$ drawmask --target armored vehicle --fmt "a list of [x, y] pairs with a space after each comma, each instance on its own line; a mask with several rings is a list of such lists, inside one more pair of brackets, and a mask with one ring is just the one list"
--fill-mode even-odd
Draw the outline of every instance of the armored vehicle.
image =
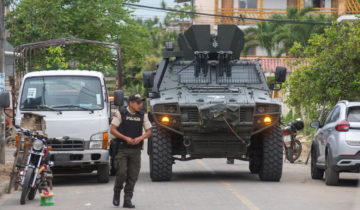
[[143, 76], [144, 87], [149, 90], [147, 94], [149, 101], [150, 110], [149, 114], [153, 122], [153, 133], [148, 142], [148, 152], [150, 159], [150, 173], [152, 181], [169, 181], [172, 176], [172, 166], [176, 160], [183, 161], [205, 158], [221, 158], [245, 160], [250, 162], [250, 171], [259, 175], [260, 179], [266, 181], [279, 181], [282, 175], [283, 141], [280, 127], [281, 103], [271, 98], [271, 90], [278, 90], [286, 78], [286, 67], [277, 67], [275, 75], [276, 82], [269, 86], [258, 62], [240, 59], [240, 54], [244, 44], [244, 34], [236, 25], [218, 25], [217, 35], [210, 34], [210, 25], [194, 25], [178, 37], [178, 47], [170, 42], [165, 43], [163, 58], [156, 71], [145, 72]]

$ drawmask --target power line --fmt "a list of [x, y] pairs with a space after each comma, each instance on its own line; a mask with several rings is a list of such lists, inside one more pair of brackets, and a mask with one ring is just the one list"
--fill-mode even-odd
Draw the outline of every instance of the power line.
[[199, 12], [185, 11], [168, 8], [155, 7], [151, 6], [141, 5], [138, 4], [126, 3], [125, 2], [121, 4], [123, 4], [131, 7], [147, 9], [160, 11], [167, 12], [171, 12], [182, 13], [192, 15], [210, 16], [213, 17], [227, 18], [238, 19], [242, 21], [248, 20], [257, 21], [277, 22], [278, 23], [297, 24], [318, 25], [331, 25], [331, 23], [327, 22], [318, 22], [300, 21], [288, 19], [273, 19], [253, 18], [247, 17], [243, 15], [235, 16], [222, 15], [206, 13]]

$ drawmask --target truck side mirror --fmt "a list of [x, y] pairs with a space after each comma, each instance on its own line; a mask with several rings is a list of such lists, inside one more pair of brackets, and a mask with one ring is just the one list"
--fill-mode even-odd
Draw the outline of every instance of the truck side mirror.
[[11, 99], [10, 98], [10, 93], [8, 92], [1, 92], [0, 95], [0, 107], [3, 108], [9, 108], [10, 106]]
[[124, 94], [122, 90], [115, 90], [114, 93], [114, 105], [117, 106], [123, 106], [124, 102]]
[[284, 83], [286, 80], [287, 68], [282, 66], [278, 66], [277, 68], [276, 66], [275, 78], [275, 82], [278, 83]]
[[143, 84], [144, 88], [152, 88], [154, 85], [154, 80], [156, 72], [157, 71], [147, 71], [149, 72], [144, 72], [143, 75]]

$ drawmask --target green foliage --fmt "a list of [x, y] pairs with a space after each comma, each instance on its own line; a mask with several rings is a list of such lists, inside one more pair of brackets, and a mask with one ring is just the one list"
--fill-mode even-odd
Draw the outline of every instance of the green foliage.
[[295, 44], [291, 51], [294, 55], [298, 55], [301, 59], [307, 61], [309, 65], [304, 65], [298, 68], [292, 73], [286, 86], [289, 92], [287, 103], [291, 106], [299, 110], [303, 110], [303, 112], [308, 119], [317, 119], [319, 116], [324, 117], [325, 113], [340, 100], [356, 101], [360, 100], [359, 92], [360, 84], [360, 22], [355, 22], [346, 24], [335, 24], [331, 27], [326, 28], [324, 34], [318, 35], [314, 35], [309, 41], [308, 45], [304, 46], [299, 43]]
[[[9, 29], [11, 36], [9, 40], [14, 46], [18, 45], [33, 42], [66, 37], [73, 37], [92, 40], [116, 43], [120, 44], [122, 51], [122, 61], [124, 72], [124, 78], [125, 86], [131, 86], [141, 84], [141, 76], [143, 71], [150, 70], [154, 70], [158, 61], [160, 60], [162, 47], [165, 40], [174, 40], [176, 36], [173, 32], [167, 32], [158, 18], [143, 20], [137, 19], [132, 12], [123, 6], [121, 2], [139, 2], [139, 0], [48, 0], [22, 0], [20, 1], [12, 1], [12, 8], [15, 8], [7, 15], [7, 28]], [[48, 49], [38, 50], [32, 54], [30, 70], [61, 69], [84, 69], [101, 71], [107, 76], [117, 76], [115, 69], [116, 63], [114, 53], [111, 49], [102, 46], [82, 44], [75, 44], [64, 47], [53, 47]]]
[[[195, 15], [181, 12], [168, 12], [165, 17], [164, 22], [165, 26], [169, 26], [170, 22], [182, 22], [186, 20], [190, 21], [191, 19], [195, 18]], [[171, 9], [181, 11], [191, 12], [195, 12], [196, 11], [194, 6], [190, 4], [186, 3], [182, 4], [176, 4], [176, 5], [172, 7], [168, 7], [165, 2], [164, 0], [161, 3], [161, 7], [165, 9]]]
[[[267, 56], [272, 57], [274, 52], [276, 52], [275, 56], [279, 57], [284, 54], [288, 53], [289, 49], [296, 43], [300, 43], [304, 46], [306, 46], [310, 37], [314, 34], [319, 34], [323, 33], [325, 26], [323, 25], [290, 24], [271, 22], [262, 22], [258, 23], [256, 27], [249, 28], [245, 30], [245, 39], [246, 43], [244, 52], [246, 53], [251, 47], [261, 47], [265, 49], [267, 53]], [[334, 18], [322, 15], [308, 14], [313, 10], [310, 6], [300, 10], [295, 7], [289, 7], [286, 15], [275, 15], [271, 16], [271, 19], [284, 20], [294, 20], [308, 22], [330, 22]]]
[[[45, 58], [46, 64], [46, 69], [50, 69], [48, 70], [55, 69], [66, 69], [68, 68], [68, 64], [65, 60], [65, 58], [63, 55], [63, 49], [60, 47], [50, 47], [49, 49], [48, 47], [48, 52]], [[37, 66], [38, 70], [43, 70], [38, 67]]]

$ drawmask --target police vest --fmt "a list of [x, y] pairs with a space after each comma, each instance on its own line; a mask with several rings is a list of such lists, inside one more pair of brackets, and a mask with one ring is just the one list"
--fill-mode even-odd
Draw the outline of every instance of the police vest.
[[[117, 130], [122, 134], [129, 137], [134, 138], [138, 137], [142, 135], [143, 131], [144, 113], [142, 112], [137, 112], [134, 114], [128, 113], [130, 112], [126, 109], [122, 109], [121, 111], [120, 109], [121, 119], [121, 123]], [[119, 144], [119, 148], [123, 148], [140, 149], [143, 147], [143, 141], [140, 143], [136, 145], [131, 145], [124, 141], [124, 140], [118, 138], [116, 139]]]

